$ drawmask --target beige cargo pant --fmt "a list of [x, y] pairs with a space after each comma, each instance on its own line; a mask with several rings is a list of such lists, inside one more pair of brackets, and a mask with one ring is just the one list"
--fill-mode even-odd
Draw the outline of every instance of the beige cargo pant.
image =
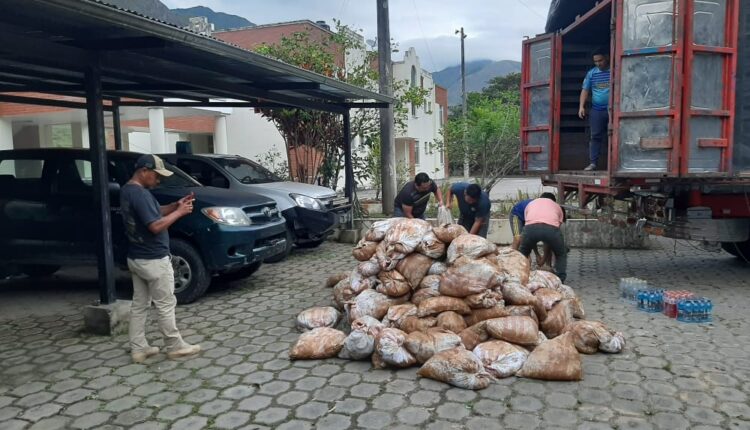
[[151, 260], [143, 259], [128, 259], [127, 264], [132, 275], [133, 285], [133, 296], [129, 328], [131, 352], [140, 352], [150, 347], [145, 335], [145, 327], [150, 306], [153, 301], [157, 311], [159, 328], [163, 335], [167, 352], [179, 349], [186, 345], [177, 329], [175, 316], [176, 298], [174, 294], [174, 274], [171, 262], [171, 258], [168, 256], [163, 258]]

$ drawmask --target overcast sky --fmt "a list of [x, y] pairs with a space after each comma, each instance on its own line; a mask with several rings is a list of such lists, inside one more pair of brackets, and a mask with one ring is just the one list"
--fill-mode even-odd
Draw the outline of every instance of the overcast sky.
[[[391, 36], [399, 45], [400, 52], [394, 54], [394, 60], [400, 60], [405, 50], [412, 46], [416, 48], [423, 68], [434, 71], [458, 64], [460, 60], [459, 38], [453, 32], [463, 26], [467, 35], [466, 44], [466, 61], [480, 59], [503, 60], [521, 60], [521, 38], [543, 32], [550, 0], [389, 0]], [[257, 24], [263, 24], [304, 19], [324, 20], [331, 24], [334, 17], [355, 29], [362, 29], [366, 39], [374, 39], [377, 35], [376, 0], [161, 0], [171, 8], [182, 8], [200, 5], [207, 6], [214, 10], [241, 16]]]

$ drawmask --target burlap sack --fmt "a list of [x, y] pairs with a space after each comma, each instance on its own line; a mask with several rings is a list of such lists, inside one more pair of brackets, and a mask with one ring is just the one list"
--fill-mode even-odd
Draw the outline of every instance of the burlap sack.
[[410, 316], [416, 316], [417, 312], [417, 307], [410, 303], [406, 303], [399, 305], [391, 306], [388, 310], [382, 322], [385, 327], [391, 327], [400, 328], [406, 318]]
[[486, 321], [482, 321], [468, 327], [460, 332], [459, 335], [465, 348], [468, 350], [472, 350], [479, 344], [488, 340], [489, 339], [489, 335], [486, 330]]
[[445, 272], [448, 268], [446, 264], [442, 262], [438, 261], [434, 261], [429, 270], [427, 275], [439, 275]]
[[392, 271], [381, 271], [378, 276], [380, 283], [375, 289], [381, 293], [393, 297], [400, 297], [411, 292], [411, 286], [400, 272], [396, 270]]
[[377, 242], [382, 241], [386, 233], [394, 223], [400, 222], [404, 218], [392, 218], [388, 219], [374, 222], [372, 226], [368, 230], [363, 238], [368, 241], [373, 241]]
[[401, 221], [393, 223], [386, 233], [383, 240], [388, 246], [393, 248], [397, 253], [402, 253], [406, 255], [410, 254], [415, 251], [417, 247], [427, 233], [432, 231], [432, 227], [427, 221], [419, 219], [402, 219]]
[[622, 333], [616, 332], [609, 329], [603, 323], [596, 321], [591, 321], [579, 320], [571, 323], [566, 326], [564, 330], [565, 333], [570, 333], [576, 348], [580, 353], [589, 354], [593, 354], [600, 350], [605, 352], [620, 353], [625, 343]]
[[367, 261], [374, 256], [375, 252], [378, 242], [363, 240], [362, 238], [352, 251], [352, 256], [359, 261]]
[[494, 261], [499, 268], [510, 276], [517, 278], [522, 285], [526, 285], [528, 283], [530, 274], [530, 264], [529, 259], [523, 256], [520, 252], [509, 247], [504, 248], [499, 248], [494, 257]]
[[433, 262], [431, 258], [418, 253], [414, 253], [402, 259], [396, 266], [396, 269], [408, 282], [413, 289], [417, 289], [423, 279], [429, 270]]
[[505, 378], [515, 375], [522, 367], [528, 357], [529, 353], [524, 349], [510, 343], [499, 340], [493, 340], [487, 342], [479, 343], [472, 351], [480, 360], [487, 371], [493, 376], [497, 378]]
[[465, 234], [455, 238], [450, 244], [447, 251], [447, 262], [450, 264], [460, 257], [465, 256], [476, 259], [493, 253], [496, 249], [496, 246], [482, 237], [475, 235]]
[[534, 295], [547, 310], [551, 310], [553, 306], [557, 303], [562, 300], [563, 297], [562, 294], [555, 290], [544, 287], [545, 288], [537, 288], [533, 293]]
[[536, 345], [538, 337], [538, 328], [537, 324], [532, 318], [525, 316], [509, 316], [505, 317], [492, 319], [486, 321], [486, 329], [489, 335], [496, 339], [520, 345]]
[[440, 297], [439, 291], [427, 288], [423, 288], [425, 289], [420, 289], [413, 293], [411, 299], [411, 303], [418, 306], [426, 299], [436, 297]]
[[333, 301], [336, 308], [341, 311], [345, 310], [345, 304], [350, 301], [358, 295], [352, 290], [350, 282], [348, 275], [342, 280], [335, 285], [333, 289]]
[[504, 317], [509, 315], [508, 312], [503, 304], [497, 304], [496, 306], [489, 308], [477, 309], [473, 309], [469, 315], [465, 315], [464, 319], [468, 327], [480, 322], [483, 321], [494, 318]]
[[571, 310], [571, 304], [569, 300], [563, 300], [555, 305], [548, 314], [546, 319], [543, 320], [541, 326], [543, 332], [548, 338], [552, 339], [562, 334], [566, 326], [574, 321], [574, 320]]
[[289, 356], [291, 360], [304, 359], [322, 359], [335, 357], [342, 349], [346, 334], [338, 330], [327, 327], [320, 327], [303, 333], [289, 352]]
[[369, 260], [364, 262], [360, 262], [357, 266], [357, 271], [364, 277], [377, 276], [381, 270], [376, 258], [372, 258]]
[[465, 322], [462, 316], [455, 312], [451, 311], [441, 312], [437, 317], [437, 326], [452, 332], [455, 333], [459, 333], [466, 328]]
[[364, 316], [370, 316], [376, 319], [381, 320], [386, 314], [389, 308], [394, 305], [402, 304], [408, 301], [409, 297], [408, 295], [400, 297], [390, 297], [373, 290], [365, 290], [353, 299], [345, 304], [345, 309], [348, 315], [348, 320], [351, 322]]
[[340, 274], [333, 275], [327, 278], [325, 285], [326, 288], [332, 288], [341, 281], [349, 277], [349, 273], [338, 273]]
[[393, 367], [400, 368], [410, 367], [416, 363], [416, 359], [404, 346], [407, 334], [399, 329], [393, 328], [384, 328], [377, 336], [375, 342], [375, 350], [378, 354], [380, 359], [386, 364]]
[[547, 288], [553, 290], [558, 290], [562, 284], [558, 276], [551, 272], [543, 270], [535, 270], [530, 272], [529, 282], [526, 285], [529, 290], [533, 292], [540, 288]]
[[306, 309], [299, 314], [296, 319], [296, 328], [300, 331], [304, 332], [321, 327], [335, 327], [340, 319], [341, 315], [334, 307], [326, 306], [328, 307], [314, 307]]
[[440, 328], [431, 328], [426, 331], [409, 333], [404, 344], [407, 350], [412, 353], [419, 363], [424, 363], [436, 353], [445, 350], [460, 346], [462, 346], [461, 338], [454, 333]]
[[359, 294], [364, 291], [370, 289], [374, 289], [378, 284], [378, 280], [375, 276], [369, 277], [364, 277], [360, 272], [355, 269], [352, 272], [349, 277], [351, 289], [355, 294]]
[[430, 289], [436, 292], [439, 292], [439, 288], [441, 280], [441, 275], [428, 275], [423, 278], [418, 287], [420, 289]]
[[460, 388], [476, 390], [487, 388], [492, 380], [492, 377], [485, 371], [481, 361], [472, 353], [462, 347], [458, 347], [437, 353], [424, 364], [418, 372], [419, 376], [441, 381]]
[[468, 232], [463, 226], [456, 224], [444, 224], [440, 226], [433, 229], [435, 236], [441, 241], [449, 245], [457, 236], [468, 234]]
[[485, 263], [473, 263], [457, 267], [452, 267], [441, 275], [440, 290], [441, 294], [453, 297], [463, 298], [475, 294], [481, 293], [496, 286], [500, 285], [502, 279], [496, 268], [493, 265]]
[[504, 301], [501, 294], [492, 290], [487, 290], [481, 293], [470, 295], [464, 298], [465, 303], [472, 309], [485, 309], [494, 307], [498, 305], [504, 305]]
[[413, 316], [407, 316], [401, 323], [399, 328], [403, 331], [407, 333], [411, 333], [417, 331], [425, 331], [431, 328], [436, 326], [437, 322], [437, 318], [433, 317], [429, 317], [421, 318]]
[[374, 350], [374, 345], [376, 337], [384, 327], [378, 320], [368, 316], [366, 316], [354, 321], [351, 325], [351, 331], [344, 341], [343, 346], [337, 357], [344, 359], [361, 360], [370, 358]]
[[514, 278], [510, 278], [505, 281], [502, 286], [502, 293], [506, 304], [517, 305], [528, 305], [532, 306], [539, 319], [544, 320], [546, 317], [546, 309], [535, 296], [524, 287]]
[[434, 316], [446, 311], [453, 311], [463, 315], [471, 313], [471, 310], [461, 299], [452, 297], [441, 296], [437, 297], [434, 297], [423, 300], [418, 306], [418, 317]]
[[581, 380], [583, 376], [580, 356], [574, 345], [570, 332], [553, 339], [549, 340], [536, 347], [529, 356], [521, 369], [515, 374], [520, 377], [545, 380], [566, 381], [574, 381]]
[[434, 233], [431, 231], [424, 236], [422, 240], [416, 248], [416, 252], [424, 255], [432, 259], [436, 259], [440, 258], [445, 255], [447, 247], [445, 243], [437, 239]]

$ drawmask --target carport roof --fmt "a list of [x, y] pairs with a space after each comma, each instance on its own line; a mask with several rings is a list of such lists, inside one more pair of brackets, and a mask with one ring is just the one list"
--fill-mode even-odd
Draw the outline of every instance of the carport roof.
[[100, 62], [102, 77], [102, 88], [105, 99], [136, 99], [159, 105], [168, 105], [164, 99], [184, 99], [183, 105], [209, 106], [218, 99], [239, 101], [248, 106], [269, 107], [297, 107], [338, 112], [357, 107], [384, 107], [393, 102], [392, 98], [278, 61], [225, 42], [95, 0], [0, 0], [0, 54], [4, 60], [0, 64], [0, 93], [38, 92], [85, 97], [84, 74], [92, 60]]

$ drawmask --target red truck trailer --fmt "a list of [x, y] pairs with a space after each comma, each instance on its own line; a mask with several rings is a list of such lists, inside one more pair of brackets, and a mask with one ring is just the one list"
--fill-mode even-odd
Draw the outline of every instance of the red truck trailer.
[[[721, 243], [726, 251], [750, 261], [750, 2], [741, 0], [553, 0], [545, 34], [523, 41], [521, 147], [522, 170], [540, 175], [544, 184], [556, 187], [564, 206], [617, 223], [628, 223], [648, 233], [675, 238]], [[611, 59], [610, 118], [607, 151], [596, 171], [582, 171], [588, 164], [589, 121], [578, 118], [579, 97], [584, 76], [592, 67], [591, 50], [608, 45]]]

